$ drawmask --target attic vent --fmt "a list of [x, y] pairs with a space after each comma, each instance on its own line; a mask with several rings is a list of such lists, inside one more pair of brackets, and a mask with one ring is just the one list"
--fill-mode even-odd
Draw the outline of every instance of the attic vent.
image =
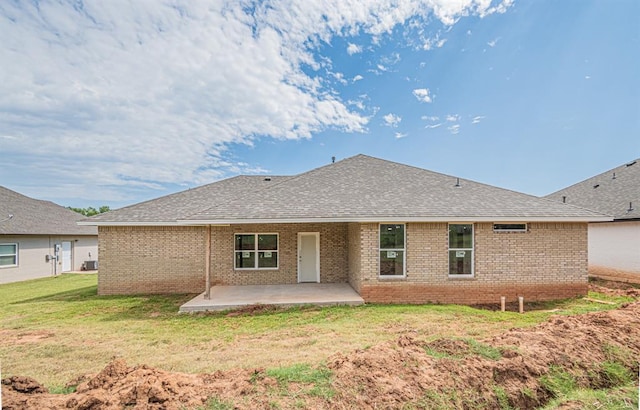
[[270, 181], [273, 179], [270, 177], [266, 177], [265, 176], [264, 181]]
[[637, 161], [633, 161], [633, 162], [628, 163], [627, 162], [626, 167], [634, 166], [632, 165], [636, 164]]
[[614, 171], [612, 178], [612, 179], [616, 179], [616, 174]]
[[494, 232], [527, 232], [527, 224], [525, 223], [494, 223], [493, 228]]
[[597, 184], [596, 184], [592, 187], [595, 189], [599, 187], [601, 185]]

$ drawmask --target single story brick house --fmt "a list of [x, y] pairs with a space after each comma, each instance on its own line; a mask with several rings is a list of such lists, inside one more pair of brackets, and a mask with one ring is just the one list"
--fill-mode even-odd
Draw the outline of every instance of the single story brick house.
[[555, 299], [587, 294], [587, 223], [611, 220], [608, 216], [569, 205], [363, 155], [358, 155], [294, 176], [239, 176], [96, 216], [84, 224], [98, 225], [101, 262], [98, 289], [99, 294], [168, 293], [199, 293], [216, 285], [248, 285], [293, 284], [304, 282], [348, 283], [368, 302], [393, 303], [495, 303], [502, 295], [513, 301], [522, 295], [528, 300]]
[[612, 221], [601, 221], [590, 223], [588, 230], [588, 250], [589, 254], [588, 269], [590, 275], [602, 278], [640, 283], [640, 159], [636, 159], [605, 172], [548, 195], [546, 198], [614, 216]]
[[95, 269], [98, 257], [98, 229], [94, 226], [78, 226], [77, 222], [86, 219], [84, 216], [54, 203], [31, 198], [0, 186], [0, 284], [51, 276], [72, 271], [79, 271], [87, 266], [87, 262], [92, 262], [91, 269]]

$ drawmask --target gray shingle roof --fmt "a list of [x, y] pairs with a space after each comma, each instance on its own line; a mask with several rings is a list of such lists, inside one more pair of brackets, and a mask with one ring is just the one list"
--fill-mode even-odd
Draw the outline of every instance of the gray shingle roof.
[[[87, 219], [82, 215], [56, 204], [48, 201], [37, 200], [0, 186], [0, 222], [0, 234], [15, 235], [97, 235], [97, 228], [90, 226], [78, 226], [76, 222]], [[13, 218], [7, 219], [10, 214]]]
[[609, 219], [598, 213], [572, 206], [467, 180], [460, 180], [460, 187], [455, 187], [457, 178], [414, 167], [362, 155], [358, 155], [293, 177], [275, 177], [270, 181], [264, 181], [264, 177], [243, 176], [232, 178], [91, 218], [91, 222], [104, 224], [173, 222], [189, 224], [259, 222], [360, 221], [434, 221], [438, 220], [499, 221], [572, 220], [581, 221]]
[[250, 195], [254, 195], [264, 189], [280, 182], [292, 178], [283, 176], [266, 177], [262, 176], [237, 176], [223, 180], [137, 204], [92, 217], [89, 221], [102, 222], [126, 223], [130, 222], [155, 224], [160, 223], [175, 223], [176, 220], [184, 218], [208, 208], [230, 202], [239, 197]]
[[[548, 195], [544, 197], [561, 202], [565, 196], [566, 203], [614, 216], [615, 220], [640, 219], [640, 159], [636, 159], [620, 166]], [[633, 210], [629, 212], [631, 202]]]

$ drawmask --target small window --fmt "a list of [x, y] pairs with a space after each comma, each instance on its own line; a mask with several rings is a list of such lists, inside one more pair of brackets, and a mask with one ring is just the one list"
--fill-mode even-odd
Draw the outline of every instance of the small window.
[[235, 269], [278, 269], [278, 234], [235, 234], [234, 254], [235, 258]]
[[508, 224], [502, 223], [498, 223], [493, 225], [493, 228], [494, 232], [527, 232], [527, 225], [526, 223]]
[[473, 224], [449, 224], [449, 277], [469, 277], [474, 275], [474, 243]]
[[0, 244], [0, 268], [5, 267], [13, 267], [18, 265], [18, 244], [14, 243], [7, 244]]
[[397, 277], [405, 277], [405, 224], [381, 224], [379, 234], [379, 272], [380, 276]]

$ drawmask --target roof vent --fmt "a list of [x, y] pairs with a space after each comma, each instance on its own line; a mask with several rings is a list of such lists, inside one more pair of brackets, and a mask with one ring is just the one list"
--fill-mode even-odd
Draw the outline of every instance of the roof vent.
[[612, 178], [612, 179], [616, 179], [616, 174], [614, 171]]
[[628, 213], [634, 211], [634, 209], [632, 205], [632, 202], [629, 203], [629, 208], [627, 210]]
[[460, 179], [458, 177], [456, 180], [456, 185], [455, 183], [454, 187], [459, 188], [461, 187], [460, 183]]
[[336, 157], [334, 156], [332, 156], [332, 163], [335, 163]]
[[627, 162], [626, 167], [634, 166], [632, 165], [636, 164], [637, 161], [633, 161], [633, 162], [628, 163]]
[[268, 176], [264, 178], [264, 181], [271, 181], [272, 179], [272, 178]]
[[596, 184], [592, 187], [595, 189], [599, 187], [601, 185], [597, 184]]
[[566, 198], [566, 196], [562, 196], [562, 203], [566, 203], [567, 196]]

